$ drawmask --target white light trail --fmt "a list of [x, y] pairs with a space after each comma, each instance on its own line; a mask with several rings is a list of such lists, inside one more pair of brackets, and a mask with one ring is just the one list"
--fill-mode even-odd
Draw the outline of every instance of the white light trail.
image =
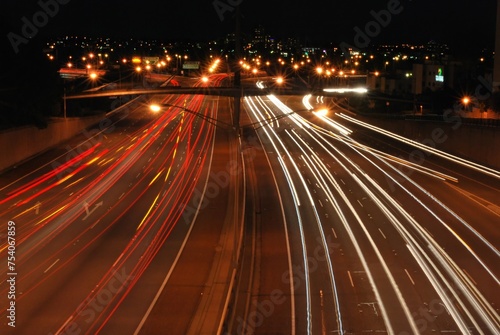
[[[298, 222], [302, 247], [302, 257], [304, 265], [304, 275], [306, 298], [306, 308], [307, 330], [307, 334], [312, 334], [311, 307], [311, 291], [310, 276], [307, 252], [305, 237], [302, 220], [299, 212], [300, 201], [292, 179], [289, 171], [288, 170], [281, 157], [280, 151], [273, 139], [274, 138], [278, 141], [288, 157], [291, 161], [291, 154], [288, 152], [276, 133], [272, 128], [262, 127], [267, 139], [271, 144], [277, 155], [278, 159], [289, 185], [294, 203], [295, 210]], [[246, 97], [245, 99], [249, 108], [253, 114], [255, 119], [260, 123], [264, 117], [257, 107], [255, 105], [252, 100]], [[269, 131], [273, 133], [273, 136], [270, 135]]]
[[347, 93], [356, 93], [363, 94], [368, 92], [369, 91], [365, 88], [326, 88], [322, 91], [329, 93], [342, 93], [340, 94]]
[[424, 145], [418, 142], [404, 137], [356, 119], [346, 115], [342, 113], [336, 113], [341, 117], [349, 121], [357, 124], [395, 139], [418, 148], [424, 151], [435, 154], [441, 157], [488, 175], [500, 179], [500, 171], [495, 170], [476, 163], [451, 154], [445, 152], [434, 148], [429, 146]]

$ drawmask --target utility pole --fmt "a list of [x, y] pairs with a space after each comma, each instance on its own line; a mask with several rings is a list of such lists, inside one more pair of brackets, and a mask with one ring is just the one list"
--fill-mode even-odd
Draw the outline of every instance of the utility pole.
[[64, 118], [66, 121], [67, 115], [67, 109], [66, 92], [66, 86], [64, 85], [66, 85], [64, 82], [63, 86], [64, 84], [63, 91], [64, 89], [63, 96], [63, 110]]
[[235, 49], [234, 74], [234, 86], [235, 90], [234, 101], [234, 127], [238, 135], [240, 130], [240, 123], [241, 101], [242, 94], [241, 81], [241, 68], [239, 65], [239, 61], [241, 58], [241, 17], [240, 4], [236, 8], [236, 20], [235, 43]]

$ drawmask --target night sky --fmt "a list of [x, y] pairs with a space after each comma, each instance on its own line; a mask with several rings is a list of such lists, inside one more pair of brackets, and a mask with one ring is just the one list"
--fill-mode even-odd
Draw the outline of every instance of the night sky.
[[[354, 43], [355, 26], [364, 31], [367, 23], [374, 20], [371, 11], [377, 12], [387, 8], [389, 3], [397, 0], [317, 0], [299, 1], [245, 0], [165, 1], [161, 2], [149, 0], [136, 1], [118, 0], [58, 0], [64, 3], [40, 30], [35, 38], [52, 37], [76, 34], [89, 36], [155, 38], [166, 40], [188, 39], [197, 41], [222, 37], [234, 30], [235, 14], [230, 3], [241, 3], [243, 33], [250, 33], [251, 29], [260, 24], [274, 37], [296, 37], [306, 44], [313, 44], [321, 42]], [[424, 43], [430, 40], [449, 44], [456, 53], [493, 47], [496, 13], [496, 0], [400, 0], [401, 13], [392, 15], [388, 25], [370, 39], [374, 43], [395, 42]], [[20, 34], [23, 23], [20, 19], [24, 16], [30, 19], [41, 9], [38, 1], [49, 2], [57, 0], [3, 0], [1, 16], [3, 30]], [[217, 12], [213, 3], [226, 4], [226, 11], [222, 6]], [[2, 33], [4, 41], [8, 42], [6, 33]]]

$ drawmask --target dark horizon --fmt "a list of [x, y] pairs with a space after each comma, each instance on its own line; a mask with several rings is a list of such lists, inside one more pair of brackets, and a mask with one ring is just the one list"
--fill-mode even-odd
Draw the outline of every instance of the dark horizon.
[[[483, 49], [494, 50], [496, 0], [487, 0], [479, 5], [470, 0], [459, 3], [448, 1], [433, 2], [429, 1], [387, 0], [367, 3], [333, 1], [323, 5], [318, 1], [309, 1], [307, 5], [297, 1], [266, 9], [264, 1], [241, 1], [242, 33], [249, 35], [254, 27], [262, 25], [268, 34], [277, 39], [292, 37], [297, 38], [307, 44], [345, 43], [353, 45], [359, 32], [367, 33], [367, 29], [374, 29], [367, 35], [371, 44], [398, 43], [424, 44], [431, 40], [449, 45], [453, 52], [460, 54], [478, 53]], [[96, 0], [82, 1], [59, 0], [54, 8], [55, 0], [28, 0], [21, 4], [16, 1], [5, 2], [2, 21], [5, 29], [4, 42], [10, 43], [7, 33], [22, 35], [23, 16], [31, 22], [34, 15], [42, 10], [41, 3], [45, 4], [52, 12], [33, 38], [50, 38], [74, 35], [100, 37], [158, 39], [165, 41], [187, 40], [194, 41], [203, 41], [221, 38], [234, 31], [236, 10], [224, 0], [204, 2], [197, 6], [191, 3], [170, 3], [159, 6], [148, 0], [136, 5], [128, 1], [111, 0], [103, 3]]]

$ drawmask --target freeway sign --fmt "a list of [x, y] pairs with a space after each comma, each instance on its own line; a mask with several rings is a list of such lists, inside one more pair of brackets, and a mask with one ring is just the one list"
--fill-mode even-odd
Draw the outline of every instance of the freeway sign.
[[200, 62], [198, 61], [185, 61], [183, 64], [182, 68], [184, 69], [191, 70], [198, 70], [200, 67]]

